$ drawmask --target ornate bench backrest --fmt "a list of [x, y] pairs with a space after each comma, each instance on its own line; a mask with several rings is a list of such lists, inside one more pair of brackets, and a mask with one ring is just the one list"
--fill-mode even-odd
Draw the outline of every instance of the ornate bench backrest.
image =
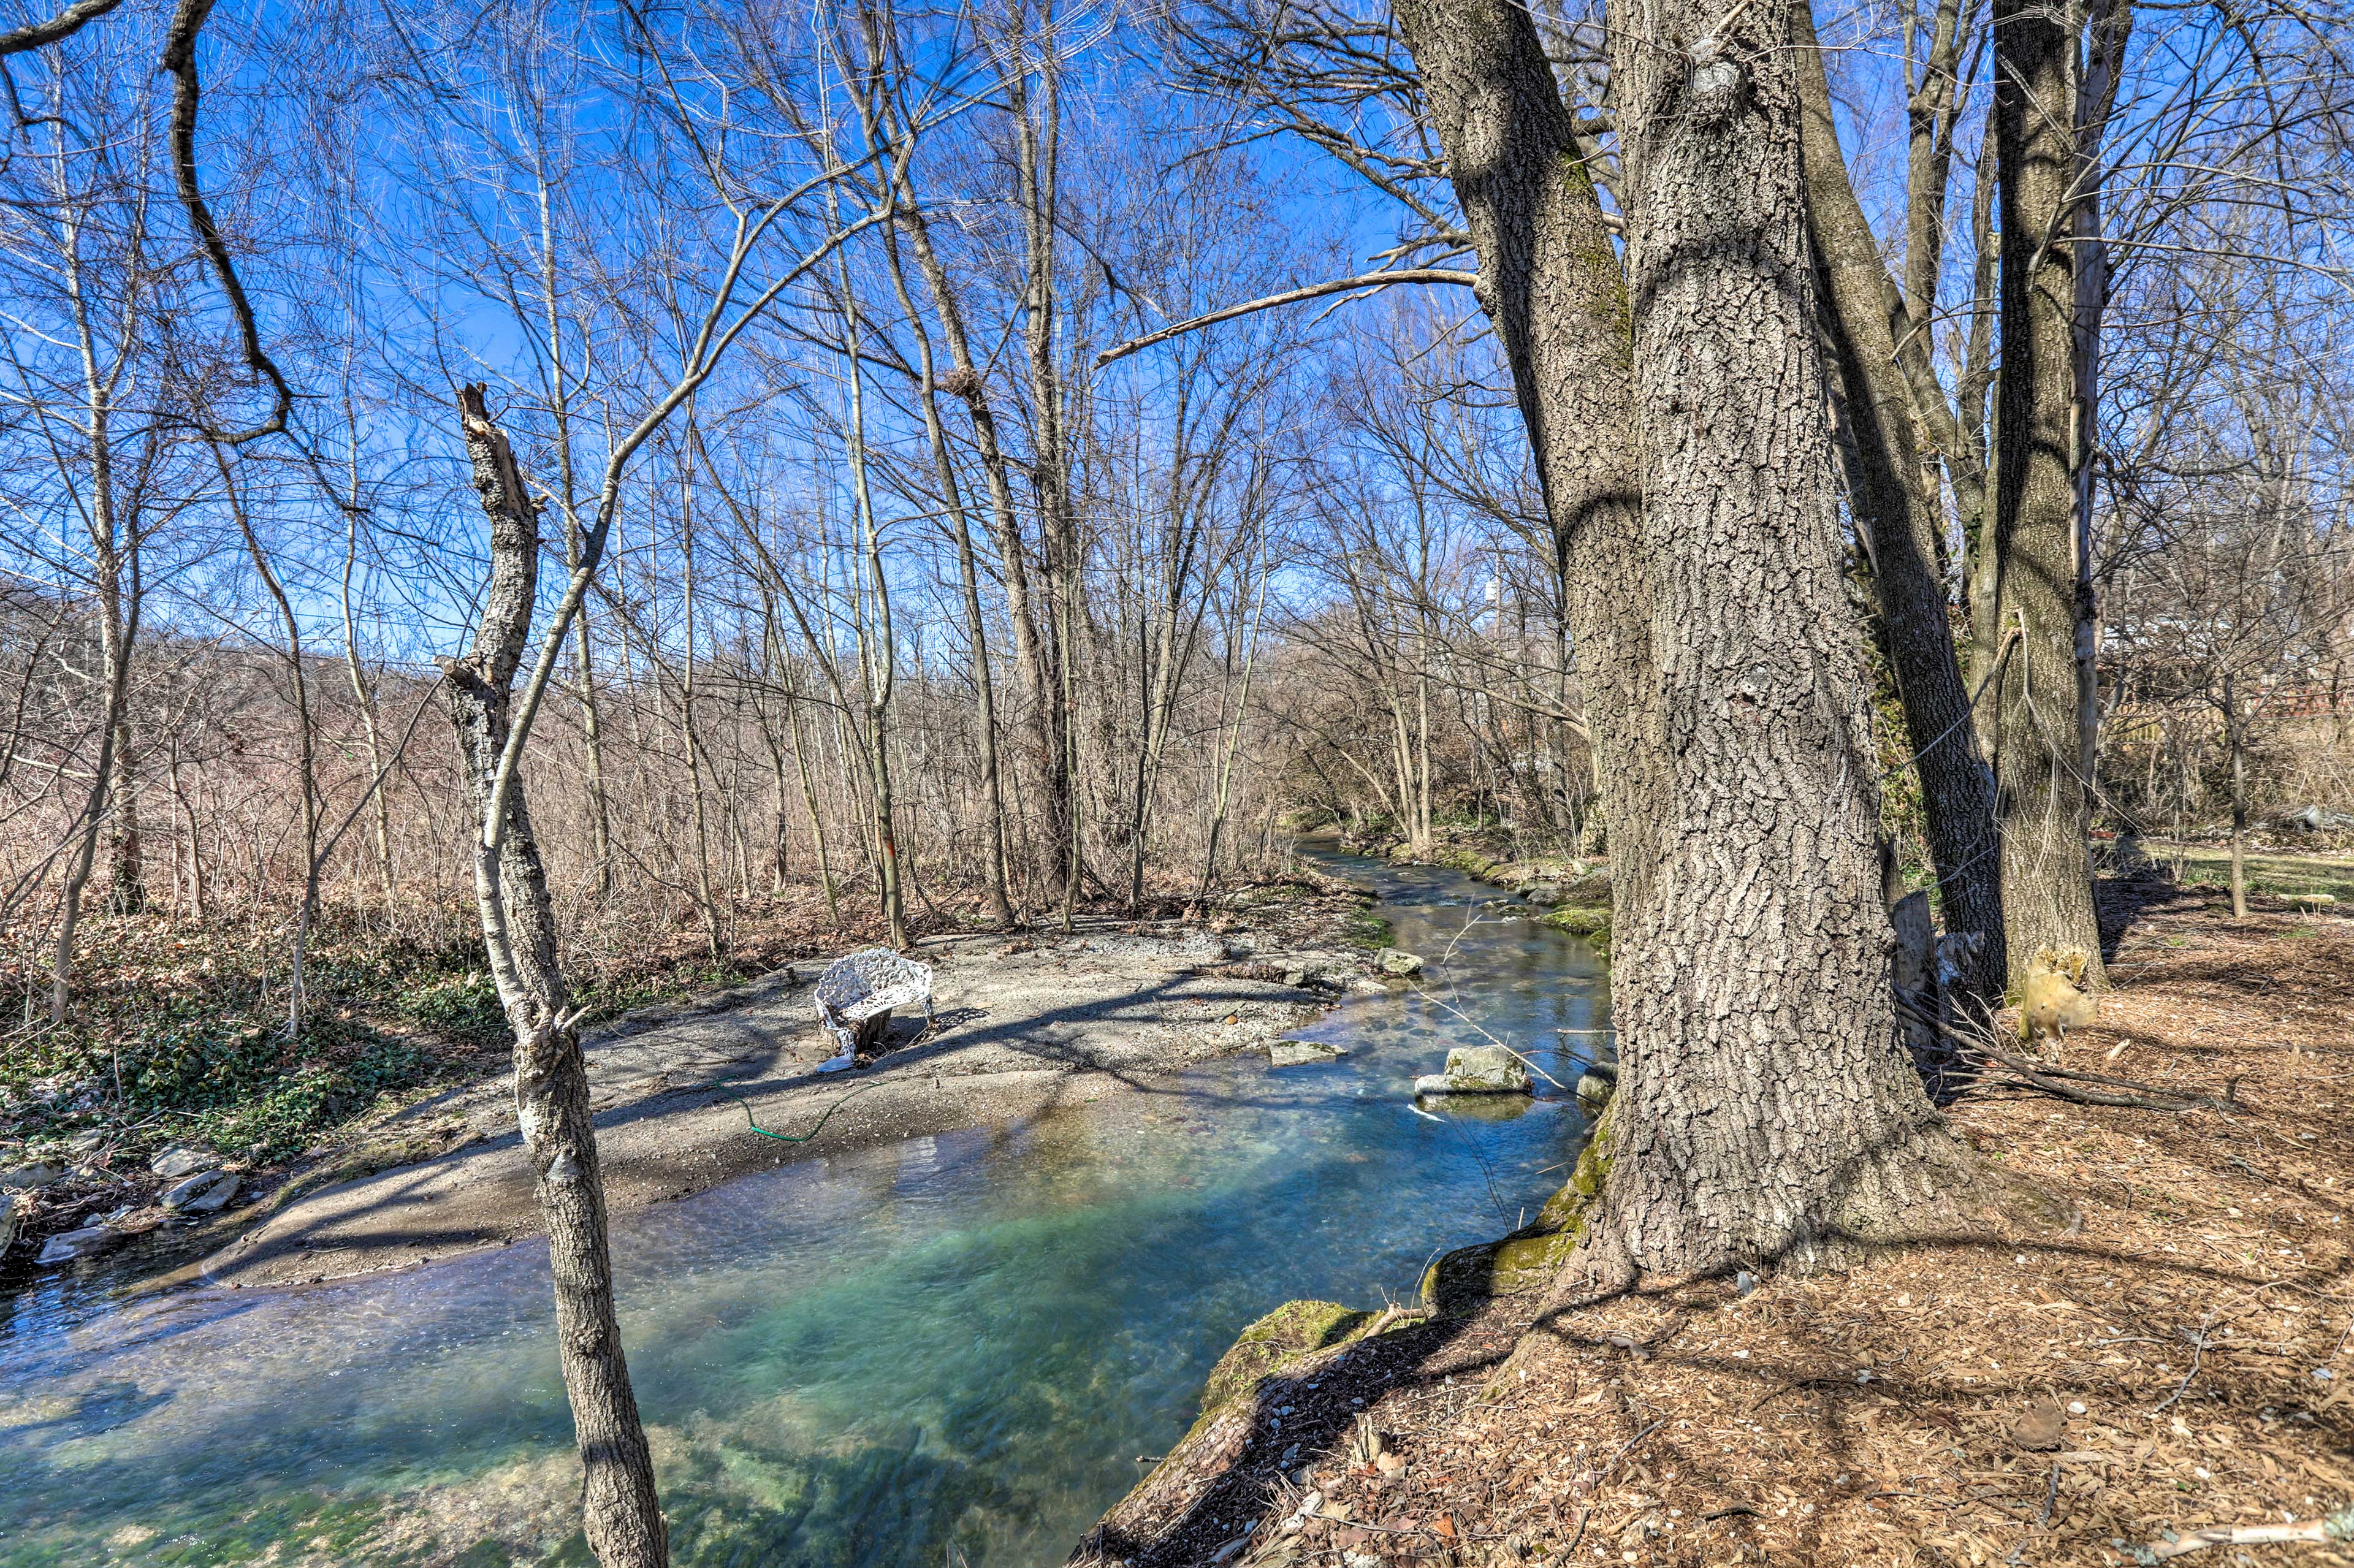
[[887, 948], [875, 947], [846, 954], [828, 966], [814, 990], [820, 1021], [847, 1051], [856, 1049], [858, 1026], [900, 1007], [920, 1006], [929, 1018], [932, 974], [931, 967], [907, 959]]

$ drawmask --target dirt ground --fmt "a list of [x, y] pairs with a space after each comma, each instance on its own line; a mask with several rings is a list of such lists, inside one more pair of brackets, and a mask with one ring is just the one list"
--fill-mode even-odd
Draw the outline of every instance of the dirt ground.
[[[887, 1052], [861, 1070], [817, 1074], [837, 1047], [815, 1023], [811, 992], [822, 965], [800, 965], [696, 1005], [644, 1013], [585, 1043], [609, 1202], [617, 1213], [687, 1195], [757, 1168], [906, 1137], [1018, 1121], [1070, 1104], [1119, 1098], [1206, 1060], [1259, 1047], [1312, 1018], [1350, 983], [1370, 983], [1371, 953], [1342, 935], [1365, 901], [1334, 888], [1322, 897], [1292, 897], [1202, 925], [1083, 921], [1076, 934], [949, 938], [922, 943], [916, 955], [936, 967], [934, 1020], [897, 1018]], [[505, 1078], [496, 1075], [409, 1107], [331, 1169], [315, 1171], [224, 1246], [156, 1283], [193, 1277], [234, 1287], [303, 1284], [407, 1266], [536, 1233], [536, 1211]], [[803, 1141], [782, 1141], [750, 1131], [750, 1118]]]
[[[1710, 1284], [1625, 1298], [1539, 1323], [1532, 1295], [1491, 1301], [1470, 1318], [1407, 1323], [1299, 1364], [1204, 1427], [1109, 1516], [1074, 1562], [1136, 1564], [1652, 1563], [2090, 1564], [2158, 1562], [2194, 1529], [2311, 1520], [2354, 1499], [2354, 1290], [2347, 1218], [2354, 1185], [2354, 921], [2271, 909], [2234, 923], [2208, 890], [2118, 890], [2113, 991], [2096, 1025], [2070, 1036], [2067, 1065], [2236, 1099], [2241, 1112], [2105, 1109], [1992, 1086], [1965, 1095], [1952, 1114], [1978, 1150], [2070, 1200], [2083, 1218], [2060, 1233], [1994, 1234], [1890, 1253], [1847, 1275]], [[2214, 1544], [2188, 1558], [2195, 1563], [2354, 1563], [2347, 1546]]]

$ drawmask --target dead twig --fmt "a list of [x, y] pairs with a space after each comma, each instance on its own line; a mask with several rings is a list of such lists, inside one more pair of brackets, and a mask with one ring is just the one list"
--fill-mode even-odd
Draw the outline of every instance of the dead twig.
[[2354, 1540], [2354, 1505], [2317, 1519], [2300, 1522], [2251, 1526], [2211, 1526], [2182, 1533], [2168, 1531], [2164, 1539], [2147, 1543], [2144, 1549], [2145, 1561], [2155, 1563], [2200, 1551], [2210, 1547], [2276, 1543], [2319, 1543]]
[[1967, 1054], [1991, 1061], [2017, 1075], [2013, 1080], [1996, 1080], [1997, 1086], [2011, 1083], [2078, 1103], [2115, 1107], [2169, 1111], [2210, 1109], [2238, 1115], [2245, 1108], [2231, 1098], [2172, 1090], [2136, 1080], [2054, 1067], [2022, 1057], [2001, 1045], [1992, 1033], [1967, 1033], [1900, 997], [1899, 1009], [1946, 1037]]

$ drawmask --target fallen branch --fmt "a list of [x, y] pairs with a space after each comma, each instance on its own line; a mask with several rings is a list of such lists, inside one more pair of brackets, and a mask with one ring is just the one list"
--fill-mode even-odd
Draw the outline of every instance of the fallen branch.
[[2115, 1107], [2168, 1111], [2211, 1109], [2237, 1115], [2245, 1109], [2232, 1098], [2169, 1089], [2128, 1078], [2064, 1069], [2032, 1061], [2003, 1047], [1992, 1032], [1967, 1034], [1900, 996], [1899, 1010], [1923, 1022], [1952, 1042], [1966, 1056], [1992, 1061], [2018, 1075], [2010, 1080], [1989, 1080], [1999, 1086], [2007, 1084], [2031, 1088], [2077, 1103]]
[[2158, 1563], [2212, 1547], [2278, 1543], [2322, 1543], [2354, 1540], [2354, 1505], [2320, 1518], [2300, 1522], [2251, 1526], [2210, 1526], [2185, 1533], [2167, 1532], [2168, 1538], [2147, 1543], [2144, 1550], [2146, 1562]]

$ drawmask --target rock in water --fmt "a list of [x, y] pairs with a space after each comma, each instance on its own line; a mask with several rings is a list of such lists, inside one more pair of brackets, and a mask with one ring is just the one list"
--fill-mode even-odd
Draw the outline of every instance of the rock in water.
[[36, 1162], [21, 1165], [0, 1172], [0, 1191], [25, 1191], [37, 1190], [58, 1181], [64, 1172], [52, 1164]]
[[1618, 1069], [1616, 1062], [1597, 1060], [1585, 1065], [1575, 1086], [1575, 1095], [1589, 1113], [1598, 1113], [1615, 1093], [1618, 1077]]
[[94, 1225], [52, 1236], [45, 1245], [37, 1261], [43, 1266], [52, 1266], [76, 1260], [104, 1249], [122, 1239], [120, 1234], [104, 1225]]
[[166, 1209], [186, 1213], [208, 1213], [217, 1212], [230, 1202], [239, 1189], [239, 1179], [232, 1171], [212, 1171], [188, 1178], [167, 1191], [160, 1200]]
[[1279, 1040], [1271, 1043], [1268, 1049], [1271, 1065], [1277, 1068], [1332, 1061], [1347, 1054], [1342, 1048], [1326, 1042]]
[[1417, 955], [1395, 948], [1381, 949], [1378, 959], [1380, 968], [1384, 974], [1399, 978], [1410, 977], [1420, 972], [1425, 961]]
[[1418, 1095], [1467, 1094], [1532, 1094], [1532, 1085], [1525, 1065], [1511, 1053], [1501, 1046], [1473, 1046], [1450, 1049], [1444, 1073], [1417, 1078], [1414, 1091]]
[[167, 1180], [178, 1180], [212, 1169], [217, 1157], [207, 1150], [175, 1146], [157, 1154], [149, 1163], [152, 1173]]

